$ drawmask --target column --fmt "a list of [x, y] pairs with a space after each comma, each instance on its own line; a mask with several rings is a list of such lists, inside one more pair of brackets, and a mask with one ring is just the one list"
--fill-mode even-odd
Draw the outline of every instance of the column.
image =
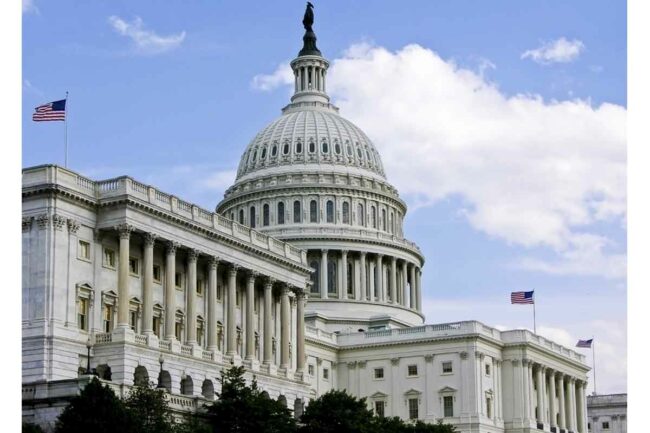
[[391, 303], [396, 304], [398, 303], [397, 300], [397, 258], [393, 256], [391, 259], [390, 282]]
[[289, 288], [287, 284], [283, 282], [281, 297], [281, 364], [281, 368], [288, 369], [290, 365], [289, 353], [290, 331], [290, 316], [289, 293]]
[[366, 300], [367, 290], [367, 286], [366, 277], [367, 273], [366, 266], [366, 253], [361, 251], [360, 256], [360, 287], [359, 300]]
[[255, 280], [257, 276], [256, 272], [252, 271], [248, 273], [246, 296], [246, 343], [245, 347], [246, 359], [252, 361], [255, 357], [255, 343], [254, 316], [254, 304]]
[[273, 359], [272, 346], [273, 323], [272, 320], [272, 290], [274, 279], [268, 277], [264, 286], [264, 353], [263, 360], [264, 364], [268, 365], [272, 364]]
[[348, 250], [342, 250], [341, 253], [342, 267], [341, 271], [342, 279], [342, 284], [339, 295], [339, 298], [346, 299], [348, 298], [348, 267], [347, 258]]
[[233, 356], [237, 354], [236, 333], [235, 308], [236, 300], [236, 281], [238, 266], [236, 265], [231, 265], [229, 269], [227, 305], [226, 342], [226, 355]]
[[541, 417], [542, 419], [542, 423], [548, 424], [548, 410], [547, 412], [548, 407], [548, 403], [546, 397], [547, 393], [546, 384], [546, 374], [547, 368], [544, 366], [540, 366], [542, 373], [542, 379], [541, 383], [542, 393], [542, 401], [541, 405], [542, 409], [542, 413]]
[[143, 334], [148, 335], [153, 334], [153, 292], [153, 252], [156, 236], [155, 234], [149, 233], [145, 233], [144, 240], [143, 263], [143, 327], [142, 325]]
[[[581, 396], [582, 417], [583, 427], [583, 433], [587, 433], [588, 429], [587, 428], [588, 423], [587, 416], [588, 418], [587, 402], [586, 398], [587, 394], [587, 382], [583, 381], [581, 385], [582, 389]], [[619, 427], [619, 431], [624, 431], [622, 426], [623, 418], [621, 418], [620, 421], [621, 425]]]
[[580, 381], [576, 381], [575, 389], [576, 397], [576, 409], [577, 431], [580, 433], [586, 433], [585, 429], [583, 408], [582, 401], [584, 400], [584, 396], [582, 393], [582, 385]]
[[418, 266], [416, 273], [416, 309], [419, 311], [423, 310], [422, 309], [422, 303], [421, 298], [422, 300], [421, 278], [422, 271]]
[[208, 350], [217, 352], [218, 348], [216, 328], [217, 327], [216, 308], [217, 298], [216, 294], [217, 290], [217, 270], [219, 258], [214, 256], [210, 258], [209, 265], [208, 288], [208, 307], [207, 322]]
[[555, 396], [556, 392], [555, 379], [555, 371], [549, 368], [549, 402], [548, 400], [549, 406], [549, 423], [551, 427], [557, 427], [557, 419], [555, 414], [556, 412]]
[[536, 419], [535, 412], [535, 406], [533, 405], [534, 385], [533, 380], [534, 382], [533, 371], [533, 362], [529, 360], [528, 369], [528, 376], [529, 382], [528, 380], [529, 388], [529, 402], [530, 413], [529, 417], [532, 421]]
[[304, 372], [305, 356], [305, 335], [304, 312], [306, 294], [304, 289], [298, 288], [296, 291], [296, 300], [297, 306], [296, 319], [297, 317], [296, 324], [297, 329], [296, 336], [296, 343], [297, 347], [296, 358], [296, 368], [298, 372]]
[[175, 340], [175, 264], [176, 258], [175, 254], [179, 244], [171, 241], [167, 244], [166, 257], [165, 302], [165, 340]]
[[324, 248], [321, 252], [321, 261], [320, 284], [321, 299], [328, 299], [328, 277], [327, 273], [328, 267], [328, 250]]
[[414, 263], [409, 265], [410, 273], [410, 302], [409, 307], [412, 308], [416, 308], [416, 301], [415, 286], [416, 288], [415, 281], [415, 267]]
[[562, 429], [566, 429], [566, 406], [565, 397], [564, 380], [564, 376], [560, 373], [558, 376], [558, 394], [559, 402], [558, 400], [559, 418], [558, 428]]
[[530, 417], [530, 400], [529, 396], [530, 390], [529, 382], [528, 367], [529, 361], [526, 359], [522, 359], [522, 372], [521, 370], [522, 378], [522, 385], [523, 391], [522, 395], [523, 399], [523, 408], [522, 419], [527, 422]]
[[198, 256], [198, 251], [193, 249], [188, 250], [187, 262], [188, 272], [187, 297], [187, 310], [186, 344], [190, 345], [194, 345], [197, 343], [196, 338], [196, 318], [195, 309], [196, 287], [197, 262]]
[[576, 406], [575, 383], [575, 378], [569, 378], [568, 388], [570, 407], [570, 430], [574, 432], [576, 431], [577, 424], [576, 421]]
[[542, 379], [543, 381], [542, 372], [542, 368], [539, 364], [536, 369], [537, 406], [537, 423], [542, 424], [544, 423], [544, 403], [543, 405], [544, 400], [543, 396]]
[[408, 295], [407, 297], [408, 287], [408, 280], [407, 263], [405, 259], [403, 262], [402, 260], [402, 305], [407, 307], [409, 304], [407, 303]]
[[119, 231], [119, 254], [118, 277], [118, 327], [125, 328], [129, 328], [129, 289], [128, 285], [129, 265], [129, 251], [130, 235], [133, 227], [127, 224], [121, 224], [115, 228]]
[[375, 275], [375, 279], [376, 289], [378, 296], [378, 302], [385, 302], [384, 286], [383, 281], [383, 277], [384, 275], [382, 263], [383, 255], [381, 254], [376, 254]]

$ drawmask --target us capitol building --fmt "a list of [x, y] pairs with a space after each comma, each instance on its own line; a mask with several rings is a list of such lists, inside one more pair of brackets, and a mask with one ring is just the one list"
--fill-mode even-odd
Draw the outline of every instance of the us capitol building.
[[386, 177], [380, 155], [364, 132], [341, 116], [326, 92], [328, 61], [320, 54], [310, 22], [306, 22], [302, 49], [292, 63], [296, 90], [281, 116], [260, 131], [244, 150], [235, 181], [213, 213], [127, 176], [97, 181], [53, 164], [23, 169], [22, 268], [22, 419], [50, 428], [70, 397], [90, 381], [89, 368], [123, 397], [133, 385], [151, 381], [167, 389], [171, 407], [179, 413], [196, 410], [215, 398], [222, 369], [241, 364], [271, 397], [282, 400], [299, 416], [310, 400], [332, 389], [344, 389], [357, 397], [366, 397], [369, 407], [381, 415], [453, 424], [462, 432], [587, 432], [586, 393], [588, 367], [583, 355], [526, 330], [501, 331], [476, 321], [425, 325], [422, 309], [423, 254], [416, 244], [404, 238], [403, 223], [408, 207]]

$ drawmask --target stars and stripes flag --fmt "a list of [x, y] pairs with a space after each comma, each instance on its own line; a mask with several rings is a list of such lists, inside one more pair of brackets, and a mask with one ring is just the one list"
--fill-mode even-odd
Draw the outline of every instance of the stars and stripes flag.
[[586, 340], [578, 340], [576, 347], [583, 348], [590, 348], [592, 347], [593, 337], [592, 339]]
[[66, 103], [67, 99], [50, 102], [39, 106], [35, 108], [35, 112], [33, 114], [33, 120], [38, 122], [43, 121], [65, 121], [66, 109]]
[[511, 304], [534, 304], [534, 291], [520, 291], [516, 292], [511, 292]]

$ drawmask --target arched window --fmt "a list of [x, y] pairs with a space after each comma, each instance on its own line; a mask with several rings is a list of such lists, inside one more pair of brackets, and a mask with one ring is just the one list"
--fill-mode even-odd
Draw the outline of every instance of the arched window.
[[315, 151], [315, 143], [312, 141], [310, 141], [309, 144], [309, 153], [314, 153]]
[[354, 274], [353, 264], [350, 262], [348, 262], [347, 267], [347, 291], [348, 295], [353, 295], [354, 293], [354, 288], [353, 284]]
[[347, 155], [350, 157], [354, 156], [353, 155], [352, 147], [349, 141], [346, 141], [346, 147]]
[[265, 145], [262, 149], [261, 156], [261, 158], [263, 161], [266, 157], [267, 152], [267, 148]]
[[235, 216], [234, 212], [231, 212], [230, 214], [230, 218], [233, 222], [235, 220]]
[[344, 224], [348, 224], [350, 223], [349, 210], [349, 203], [347, 202], [343, 202], [342, 207], [342, 212], [343, 222]]
[[393, 216], [393, 212], [390, 212], [389, 217], [389, 229], [391, 233], [394, 233], [394, 228], [393, 223], [394, 219]]
[[269, 206], [268, 204], [264, 204], [263, 207], [263, 224], [264, 226], [268, 226], [270, 223], [270, 211]]
[[286, 155], [289, 153], [289, 141], [285, 141], [285, 142], [283, 146], [283, 154]]
[[244, 223], [244, 210], [242, 209], [240, 209], [239, 214], [239, 220], [238, 222], [243, 225]]
[[329, 151], [329, 149], [328, 144], [326, 140], [323, 140], [322, 143], [322, 153], [328, 153]]
[[334, 221], [334, 205], [333, 201], [329, 200], [328, 200], [326, 204], [326, 208], [327, 220], [328, 223], [333, 223]]
[[295, 200], [293, 204], [293, 222], [296, 223], [300, 223], [301, 221], [301, 203], [299, 200]]
[[312, 272], [311, 277], [312, 284], [311, 289], [311, 293], [320, 293], [320, 266], [318, 261], [314, 260], [312, 260], [309, 265], [314, 271]]
[[255, 163], [257, 158], [257, 151], [256, 148], [253, 152], [252, 157], [252, 163]]
[[386, 210], [384, 209], [382, 209], [382, 227], [383, 231], [387, 231], [387, 225]]
[[302, 152], [302, 144], [300, 140], [298, 140], [296, 144], [296, 154], [301, 154]]
[[364, 209], [364, 208], [363, 204], [359, 203], [358, 205], [357, 212], [357, 221], [360, 226], [365, 226]]
[[285, 207], [284, 202], [278, 202], [277, 207], [277, 223], [280, 224], [284, 224], [285, 222]]
[[372, 228], [377, 228], [377, 219], [376, 210], [375, 206], [371, 206], [371, 224]]
[[316, 200], [311, 200], [310, 203], [310, 223], [317, 223], [318, 221], [318, 204]]
[[250, 214], [249, 224], [251, 228], [255, 228], [256, 226], [256, 210], [254, 206], [251, 206], [250, 209], [249, 216]]
[[274, 144], [271, 151], [271, 155], [272, 157], [276, 157], [277, 155], [277, 146], [278, 145]]
[[358, 146], [357, 148], [357, 154], [359, 159], [361, 160], [363, 157], [363, 155], [361, 150]]
[[328, 278], [328, 294], [336, 294], [337, 292], [336, 284], [337, 274], [337, 264], [334, 260], [328, 262], [327, 270], [328, 274], [327, 276]]
[[341, 153], [341, 147], [338, 141], [335, 141], [335, 148], [334, 146], [335, 152], [338, 155], [342, 154]]

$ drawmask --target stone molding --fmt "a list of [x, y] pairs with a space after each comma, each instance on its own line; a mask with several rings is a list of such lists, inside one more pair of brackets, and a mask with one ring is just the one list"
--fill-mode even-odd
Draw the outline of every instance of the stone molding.
[[31, 229], [34, 218], [30, 216], [31, 217], [23, 217], [22, 220], [22, 232], [27, 232], [31, 231]]
[[67, 220], [67, 219], [62, 216], [57, 214], [53, 214], [51, 219], [52, 223], [54, 229], [58, 231], [62, 231], [65, 224], [66, 224]]
[[114, 228], [119, 234], [119, 238], [122, 239], [130, 239], [131, 232], [135, 229], [134, 228], [133, 226], [126, 223], [123, 223], [118, 225], [114, 226]]
[[145, 233], [143, 237], [144, 239], [144, 244], [147, 246], [154, 246], [155, 244], [155, 242], [158, 237], [158, 235], [153, 233], [148, 232], [146, 233]]
[[76, 234], [79, 229], [81, 225], [77, 220], [68, 217], [67, 221], [68, 231], [72, 234]]

